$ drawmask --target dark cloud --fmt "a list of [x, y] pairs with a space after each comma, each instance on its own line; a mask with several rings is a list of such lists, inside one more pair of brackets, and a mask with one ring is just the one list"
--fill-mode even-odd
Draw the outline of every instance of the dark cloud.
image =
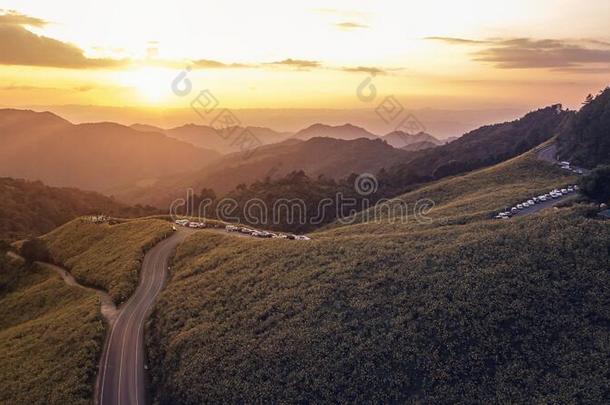
[[487, 42], [488, 41], [474, 40], [461, 38], [451, 37], [434, 36], [430, 37], [427, 37], [423, 38], [426, 40], [430, 40], [444, 42], [450, 44], [457, 45], [464, 44], [462, 45], [482, 44]]
[[[604, 41], [590, 39], [568, 40], [520, 38], [495, 38], [483, 40], [476, 40], [448, 37], [429, 37], [425, 39], [441, 41], [454, 45], [471, 45], [481, 48], [472, 54], [473, 60], [481, 62], [493, 63], [498, 68], [507, 69], [530, 68], [551, 68], [555, 70], [592, 71], [605, 71], [610, 63], [610, 44]], [[605, 66], [594, 66], [601, 63]]]
[[81, 85], [83, 86], [78, 86], [73, 88], [74, 91], [81, 92], [87, 92], [94, 89], [96, 87], [89, 85]]
[[359, 66], [357, 67], [346, 67], [339, 69], [345, 72], [363, 73], [367, 73], [373, 75], [384, 75], [388, 73], [384, 70], [380, 68], [374, 67], [369, 67]]
[[284, 60], [275, 62], [267, 63], [270, 65], [277, 65], [290, 66], [300, 68], [313, 68], [320, 67], [320, 63], [318, 61], [302, 60], [288, 58]]
[[218, 61], [212, 60], [202, 59], [200, 60], [196, 60], [192, 62], [195, 67], [204, 68], [216, 69], [221, 68], [219, 69], [226, 68], [247, 68], [252, 66], [245, 64], [233, 63], [229, 64]]
[[609, 64], [605, 66], [581, 67], [583, 66], [573, 66], [557, 68], [553, 69], [554, 71], [571, 73], [590, 74], [610, 74], [610, 64]]
[[37, 35], [20, 26], [14, 25], [0, 25], [0, 64], [7, 65], [21, 65], [72, 68], [90, 68], [113, 67], [124, 64], [124, 61], [109, 59], [92, 59], [85, 57], [82, 50], [75, 46], [50, 38]]
[[340, 28], [340, 29], [347, 30], [361, 29], [366, 28], [370, 28], [366, 25], [352, 22], [342, 22], [334, 25]]
[[4, 14], [0, 15], [0, 24], [9, 25], [27, 25], [35, 27], [42, 27], [48, 24], [48, 22], [44, 20], [38, 18], [25, 15], [12, 10], [7, 11], [1, 10]]
[[506, 69], [523, 68], [553, 68], [576, 67], [585, 65], [603, 63], [610, 64], [610, 49], [606, 49], [586, 47], [579, 43], [549, 39], [537, 40], [526, 38], [518, 38], [497, 40], [490, 46], [474, 53], [474, 60], [493, 63], [497, 67]]
[[0, 15], [0, 64], [7, 65], [21, 65], [72, 68], [91, 68], [112, 67], [121, 65], [126, 62], [110, 59], [93, 59], [85, 57], [82, 50], [73, 45], [43, 36], [36, 35], [22, 26], [27, 25], [41, 27], [47, 23], [43, 20], [13, 12]]

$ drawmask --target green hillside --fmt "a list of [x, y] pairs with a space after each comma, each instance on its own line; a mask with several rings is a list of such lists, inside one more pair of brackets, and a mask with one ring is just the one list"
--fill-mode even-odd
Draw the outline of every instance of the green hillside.
[[171, 281], [155, 307], [147, 341], [154, 386], [160, 403], [253, 402], [465, 402], [474, 403], [519, 402], [541, 403], [600, 402], [610, 394], [610, 378], [607, 373], [610, 284], [610, 223], [590, 218], [588, 206], [576, 206], [503, 221], [488, 220], [492, 211], [537, 192], [575, 180], [552, 167], [536, 160], [534, 152], [496, 166], [438, 182], [402, 197], [411, 202], [425, 196], [438, 202], [430, 214], [434, 222], [372, 223], [335, 227], [314, 234], [311, 241], [254, 240], [201, 232], [194, 235], [178, 248]]
[[[455, 176], [431, 183], [408, 193], [395, 197], [394, 202], [378, 205], [367, 212], [360, 213], [350, 219], [344, 220], [349, 226], [336, 223], [328, 228], [340, 228], [331, 230], [331, 235], [403, 232], [411, 229], [435, 227], [440, 225], [457, 224], [492, 218], [497, 211], [514, 205], [532, 196], [547, 193], [554, 188], [569, 184], [574, 184], [578, 177], [552, 164], [537, 159], [537, 149], [497, 165], [459, 176]], [[420, 206], [425, 206], [429, 201], [433, 201], [433, 208], [424, 214], [429, 220], [420, 221], [422, 214], [416, 217], [415, 213]], [[396, 208], [397, 201], [408, 210], [402, 211]], [[398, 215], [407, 212], [406, 218]]]
[[66, 285], [59, 276], [46, 269], [25, 266], [9, 260], [3, 254], [0, 258], [0, 356], [2, 363], [0, 370], [0, 404], [90, 404], [93, 393], [93, 385], [99, 357], [101, 353], [105, 332], [99, 309], [98, 299], [92, 292]]
[[91, 223], [79, 218], [57, 229], [43, 237], [54, 261], [66, 267], [81, 284], [96, 287], [107, 291], [117, 304], [126, 300], [135, 290], [139, 277], [139, 273], [144, 252], [163, 238], [171, 233], [171, 225], [166, 221], [156, 219], [132, 220], [113, 225]]

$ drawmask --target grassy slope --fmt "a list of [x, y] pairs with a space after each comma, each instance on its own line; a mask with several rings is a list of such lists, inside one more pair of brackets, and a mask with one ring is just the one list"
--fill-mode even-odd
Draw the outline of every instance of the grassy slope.
[[104, 328], [99, 309], [98, 299], [93, 293], [77, 288], [67, 286], [58, 276], [48, 270], [27, 267], [8, 261], [3, 256], [0, 260], [0, 356], [2, 363], [0, 370], [0, 403], [22, 404], [45, 403], [81, 404], [90, 403], [93, 395], [93, 384], [98, 358], [101, 353], [104, 336]]
[[[376, 215], [372, 210], [359, 214], [350, 220], [348, 226], [335, 224], [328, 227], [329, 232], [322, 233], [334, 236], [356, 234], [404, 232], [408, 230], [427, 228], [450, 224], [461, 224], [491, 218], [500, 210], [514, 205], [532, 196], [546, 193], [554, 188], [577, 182], [577, 177], [548, 163], [537, 160], [535, 150], [494, 166], [472, 172], [466, 175], [453, 177], [438, 181], [398, 197], [408, 208], [408, 216], [399, 216], [400, 210], [389, 209], [387, 205], [379, 205]], [[425, 221], [419, 221], [415, 214], [420, 200], [428, 199], [434, 201], [434, 208], [426, 215], [432, 221], [426, 225]], [[362, 219], [369, 217], [369, 221]]]
[[531, 154], [492, 168], [437, 183], [404, 196], [412, 201], [424, 196], [437, 200], [436, 222], [425, 226], [411, 220], [404, 224], [375, 223], [340, 227], [316, 234], [314, 240], [302, 243], [242, 239], [199, 232], [178, 248], [172, 280], [157, 303], [149, 333], [149, 351], [157, 394], [163, 403], [282, 401], [496, 401], [515, 402], [600, 401], [610, 394], [610, 382], [605, 363], [610, 353], [610, 312], [606, 303], [610, 300], [610, 224], [586, 218], [584, 208], [553, 210], [504, 222], [483, 220], [495, 209], [572, 180], [549, 166], [534, 161]]
[[117, 304], [126, 300], [133, 292], [137, 286], [143, 253], [166, 235], [171, 232], [171, 226], [168, 222], [156, 219], [138, 220], [132, 220], [114, 225], [89, 223], [81, 219], [77, 219], [44, 236], [54, 260], [68, 268], [77, 280], [83, 284], [107, 290]]

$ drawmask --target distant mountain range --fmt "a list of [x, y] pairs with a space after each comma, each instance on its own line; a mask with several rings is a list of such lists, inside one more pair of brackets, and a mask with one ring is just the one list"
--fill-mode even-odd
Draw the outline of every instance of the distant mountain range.
[[75, 125], [51, 113], [40, 113], [27, 110], [17, 110], [5, 109], [0, 112], [0, 175], [21, 178], [40, 180], [50, 185], [76, 187], [87, 190], [105, 191], [119, 185], [150, 181], [159, 177], [181, 172], [196, 170], [219, 158], [220, 154], [214, 151], [202, 149], [159, 133], [150, 132], [144, 133], [119, 124], [102, 122]]
[[[381, 138], [392, 146], [398, 148], [403, 148], [403, 149], [407, 146], [423, 142], [427, 142], [435, 146], [445, 143], [430, 135], [424, 132], [420, 132], [416, 134], [410, 134], [403, 131], [398, 131], [398, 130], [389, 133]], [[416, 148], [410, 150], [417, 150], [417, 146]]]
[[120, 188], [113, 190], [113, 194], [119, 199], [133, 203], [144, 203], [159, 206], [165, 206], [171, 201], [184, 193], [187, 188], [191, 187], [196, 191], [206, 188], [212, 188], [219, 194], [224, 194], [240, 184], [248, 184], [267, 177], [279, 177], [296, 170], [302, 170], [314, 177], [321, 176], [337, 179], [345, 177], [352, 173], [375, 172], [388, 165], [394, 165], [408, 160], [411, 156], [410, 152], [394, 148], [380, 139], [375, 140], [363, 138], [351, 140], [344, 140], [322, 137], [317, 137], [304, 141], [292, 138], [280, 143], [262, 146], [246, 160], [241, 153], [228, 154], [213, 164], [195, 172], [166, 177], [149, 186]]
[[298, 132], [294, 136], [295, 139], [307, 140], [316, 137], [325, 137], [343, 140], [354, 140], [359, 138], [376, 139], [379, 137], [363, 128], [348, 124], [337, 126], [332, 126], [318, 123], [310, 126]]
[[411, 185], [488, 166], [518, 155], [558, 134], [561, 154], [579, 159], [579, 155], [597, 154], [596, 162], [603, 161], [607, 153], [607, 137], [602, 136], [606, 124], [608, 89], [598, 99], [593, 100], [578, 113], [568, 112], [555, 105], [532, 112], [517, 120], [481, 127], [458, 138], [442, 141], [424, 132], [413, 134], [395, 131], [380, 137], [362, 128], [349, 124], [335, 126], [315, 123], [293, 135], [262, 127], [247, 127], [263, 143], [251, 156], [245, 156], [223, 138], [215, 128], [190, 124], [168, 130], [144, 124], [135, 124], [130, 127], [111, 123], [73, 124], [53, 114], [14, 110], [0, 110], [0, 175], [41, 180], [51, 185], [68, 186], [99, 191], [131, 204], [140, 203], [164, 207], [173, 199], [183, 196], [187, 188], [192, 188], [197, 192], [204, 188], [212, 188], [220, 196], [241, 185], [267, 178], [280, 178], [294, 171], [302, 170], [312, 178], [322, 176], [332, 179], [343, 179], [353, 173], [379, 173], [393, 193]]
[[386, 171], [389, 183], [406, 185], [416, 182], [428, 181], [465, 172], [498, 163], [518, 155], [536, 146], [558, 134], [562, 126], [570, 115], [568, 111], [562, 110], [561, 105], [553, 105], [529, 113], [517, 120], [485, 126], [472, 131], [449, 143], [432, 148], [413, 152], [413, 158]]
[[[286, 139], [293, 134], [278, 132], [268, 128], [258, 127], [231, 127], [227, 128], [225, 133], [222, 131], [210, 126], [190, 124], [170, 129], [165, 129], [143, 124], [135, 124], [130, 127], [141, 132], [153, 132], [160, 133], [172, 138], [187, 142], [195, 146], [206, 149], [210, 149], [222, 154], [226, 154], [235, 152], [239, 152], [242, 145], [235, 141], [237, 134], [241, 133], [246, 130], [255, 137], [263, 145], [280, 142]], [[226, 135], [231, 133], [231, 137]]]
[[438, 146], [439, 145], [435, 143], [430, 141], [418, 141], [420, 142], [415, 142], [401, 147], [400, 149], [408, 151], [416, 151], [434, 148]]

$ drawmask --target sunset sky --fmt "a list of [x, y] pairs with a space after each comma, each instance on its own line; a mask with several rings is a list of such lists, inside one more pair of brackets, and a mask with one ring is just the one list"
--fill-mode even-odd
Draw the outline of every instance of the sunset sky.
[[610, 76], [610, 2], [606, 0], [474, 1], [303, 1], [117, 1], [0, 1], [0, 102], [2, 106], [82, 104], [125, 106], [180, 107], [189, 102], [171, 91], [171, 81], [187, 66], [193, 67], [189, 77], [196, 89], [210, 89], [225, 105], [237, 108], [363, 108], [355, 89], [373, 71], [375, 84], [381, 93], [396, 95], [408, 105], [419, 108], [474, 108], [510, 106], [534, 106], [558, 101], [575, 108], [588, 92], [595, 92], [608, 84]]

